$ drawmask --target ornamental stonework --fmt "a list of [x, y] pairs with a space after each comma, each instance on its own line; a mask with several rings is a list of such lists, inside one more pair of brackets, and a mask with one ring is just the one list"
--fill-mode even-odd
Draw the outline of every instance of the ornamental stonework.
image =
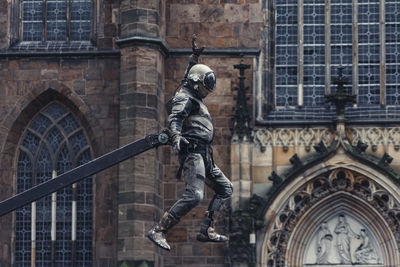
[[272, 130], [263, 128], [255, 130], [254, 135], [254, 139], [256, 143], [260, 145], [261, 148], [268, 146], [301, 146], [310, 147], [317, 144], [322, 140], [326, 144], [331, 143], [334, 137], [334, 131], [330, 129], [316, 128], [308, 128], [278, 129], [272, 129]]
[[[285, 266], [289, 242], [299, 222], [306, 213], [314, 206], [322, 200], [337, 193], [343, 193], [361, 199], [367, 203], [377, 211], [387, 223], [389, 228], [392, 232], [396, 243], [400, 245], [400, 203], [386, 190], [371, 179], [359, 173], [342, 168], [338, 168], [318, 176], [304, 185], [294, 194], [290, 197], [274, 217], [271, 227], [266, 237], [266, 265], [270, 267]], [[378, 242], [371, 234], [370, 227], [367, 222], [362, 222], [352, 215], [342, 212], [339, 209], [337, 214], [326, 221], [326, 225], [315, 225], [315, 227], [319, 227], [325, 231], [326, 242], [325, 246], [333, 245], [330, 242], [334, 240], [336, 245], [342, 241], [349, 245], [348, 249], [335, 251], [324, 254], [315, 247], [310, 247], [305, 251], [304, 260], [306, 265], [314, 265], [323, 266], [335, 263], [339, 265], [348, 264], [347, 261], [350, 261], [352, 265], [361, 265], [368, 263], [381, 264], [382, 260], [377, 246]], [[338, 224], [349, 221], [353, 231], [351, 236], [343, 235], [336, 229]], [[369, 254], [365, 254], [362, 246], [368, 237], [371, 241], [370, 246], [372, 249]], [[314, 255], [310, 262], [308, 255], [310, 249], [318, 253]], [[357, 242], [358, 246], [352, 245], [350, 249], [350, 238], [354, 238], [353, 245]], [[313, 242], [318, 234], [314, 234], [310, 240]], [[347, 255], [352, 255], [349, 260]]]
[[[275, 129], [270, 129], [262, 128], [260, 129], [256, 129], [253, 134], [255, 143], [259, 145], [262, 149], [268, 146], [300, 146], [311, 147], [322, 141], [327, 145], [330, 144], [335, 136], [335, 132], [331, 129], [317, 128], [308, 128], [303, 129], [299, 128]], [[380, 145], [392, 145], [396, 150], [400, 150], [400, 127], [383, 128], [377, 127], [365, 127], [363, 128], [350, 128], [348, 131], [348, 138], [354, 146], [357, 145], [358, 141], [361, 141], [369, 146], [374, 150]]]
[[400, 147], [400, 127], [385, 128], [373, 127], [369, 127], [367, 128], [351, 128], [351, 134], [350, 138], [353, 145], [356, 145], [360, 141], [370, 146], [374, 150], [377, 146], [382, 145], [392, 145], [398, 151]]

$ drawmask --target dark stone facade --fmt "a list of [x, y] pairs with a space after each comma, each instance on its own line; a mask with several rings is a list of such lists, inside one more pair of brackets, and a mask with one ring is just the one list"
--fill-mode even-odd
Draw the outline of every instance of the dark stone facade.
[[[188, 59], [191, 34], [198, 33], [199, 44], [210, 49], [231, 49], [231, 53], [219, 52], [215, 55], [205, 53], [201, 60], [217, 72], [217, 91], [207, 98], [206, 102], [213, 117], [217, 130], [214, 143], [214, 159], [228, 177], [230, 176], [230, 121], [235, 103], [233, 88], [238, 86], [238, 71], [232, 67], [240, 62], [240, 49], [260, 49], [263, 19], [261, 4], [259, 0], [208, 1], [114, 0], [96, 1], [96, 18], [93, 18], [95, 37], [91, 46], [51, 46], [32, 44], [23, 47], [18, 45], [18, 20], [13, 17], [20, 4], [18, 0], [9, 1], [0, 0], [0, 20], [4, 26], [0, 28], [0, 198], [4, 199], [15, 194], [16, 170], [18, 147], [25, 128], [35, 114], [51, 102], [58, 101], [69, 108], [87, 131], [94, 158], [151, 133], [159, 132], [167, 125], [164, 104], [170, 97], [182, 78]], [[145, 238], [146, 232], [161, 215], [184, 191], [184, 181], [176, 181], [177, 160], [168, 146], [142, 154], [96, 175], [94, 181], [93, 244], [94, 266], [223, 266], [225, 245], [199, 243], [194, 239], [204, 212], [213, 194], [207, 189], [204, 201], [184, 218], [168, 235], [173, 247], [169, 254], [161, 251]], [[0, 218], [0, 266], [8, 266], [12, 263], [13, 245], [13, 213]], [[252, 68], [247, 73], [247, 86], [252, 87]], [[254, 65], [252, 56], [246, 56], [243, 63]], [[185, 49], [183, 53], [173, 53], [177, 49]]]

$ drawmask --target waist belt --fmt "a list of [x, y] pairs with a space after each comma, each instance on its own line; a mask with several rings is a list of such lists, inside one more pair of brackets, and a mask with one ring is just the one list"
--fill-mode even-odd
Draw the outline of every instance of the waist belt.
[[192, 153], [198, 153], [207, 158], [210, 154], [211, 158], [212, 166], [214, 166], [214, 163], [212, 155], [212, 149], [211, 144], [207, 143], [197, 140], [191, 139], [187, 139], [189, 142], [189, 144], [182, 144], [181, 150], [180, 153], [182, 157], [178, 171], [176, 177], [178, 179], [180, 179], [182, 174], [184, 162], [187, 156]]

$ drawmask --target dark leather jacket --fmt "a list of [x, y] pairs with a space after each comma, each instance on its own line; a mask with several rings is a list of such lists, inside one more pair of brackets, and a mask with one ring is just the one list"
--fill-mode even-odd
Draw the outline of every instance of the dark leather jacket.
[[205, 104], [202, 102], [201, 98], [196, 96], [193, 89], [183, 86], [176, 94], [173, 98], [172, 103], [172, 109], [168, 119], [169, 128], [172, 133], [172, 135], [179, 134], [188, 139], [200, 141], [210, 144], [213, 140], [214, 136], [214, 127], [212, 119]]

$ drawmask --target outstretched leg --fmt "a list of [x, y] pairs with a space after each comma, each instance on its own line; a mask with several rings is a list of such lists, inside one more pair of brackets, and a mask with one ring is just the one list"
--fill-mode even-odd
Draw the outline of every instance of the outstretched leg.
[[228, 237], [219, 234], [215, 232], [214, 225], [213, 216], [215, 211], [220, 211], [224, 205], [227, 199], [231, 197], [233, 191], [233, 187], [231, 182], [225, 176], [220, 169], [216, 166], [214, 166], [211, 172], [208, 176], [207, 184], [215, 191], [215, 194], [209, 205], [204, 218], [201, 224], [200, 231], [197, 236], [197, 240], [203, 242], [226, 242], [228, 239]]
[[180, 218], [187, 214], [191, 209], [198, 205], [203, 198], [204, 192], [205, 170], [203, 158], [199, 153], [191, 153], [186, 158], [183, 164], [184, 177], [186, 184], [186, 188], [184, 193], [180, 199], [166, 212], [160, 222], [156, 225], [148, 232], [147, 237], [157, 245], [166, 250], [170, 250], [170, 247], [166, 240], [165, 235], [169, 229], [179, 222]]

